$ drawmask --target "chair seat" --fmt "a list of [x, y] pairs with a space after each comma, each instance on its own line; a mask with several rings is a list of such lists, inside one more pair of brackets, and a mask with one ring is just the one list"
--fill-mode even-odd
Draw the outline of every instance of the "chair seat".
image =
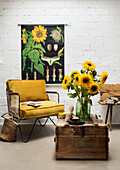
[[54, 116], [58, 114], [60, 112], [64, 112], [64, 106], [65, 105], [61, 104], [51, 101], [40, 101], [40, 103], [44, 104], [38, 107], [29, 106], [21, 104], [20, 105], [20, 117], [26, 119], [41, 118], [43, 118], [49, 116]]

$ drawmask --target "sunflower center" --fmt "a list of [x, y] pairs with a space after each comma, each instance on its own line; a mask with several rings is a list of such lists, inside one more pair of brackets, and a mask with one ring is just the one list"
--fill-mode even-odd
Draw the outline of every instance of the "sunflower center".
[[98, 90], [97, 89], [97, 86], [92, 86], [91, 90], [94, 91]]
[[107, 78], [107, 77], [108, 76], [104, 77], [105, 82]]
[[67, 80], [65, 80], [65, 85], [67, 82]]
[[78, 77], [76, 77], [76, 81], [78, 81]]
[[43, 34], [42, 31], [38, 30], [36, 34], [37, 37], [40, 38], [44, 35]]
[[90, 62], [88, 65], [91, 66]]
[[88, 78], [84, 78], [83, 81], [85, 83], [89, 82], [89, 79]]

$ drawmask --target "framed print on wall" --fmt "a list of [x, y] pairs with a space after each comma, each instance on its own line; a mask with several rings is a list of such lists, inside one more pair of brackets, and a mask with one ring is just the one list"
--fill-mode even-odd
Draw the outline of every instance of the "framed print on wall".
[[40, 79], [45, 79], [47, 84], [61, 84], [62, 80], [64, 76], [64, 25], [21, 25], [21, 49], [22, 69], [22, 79], [31, 79], [29, 80], [35, 79], [33, 80]]

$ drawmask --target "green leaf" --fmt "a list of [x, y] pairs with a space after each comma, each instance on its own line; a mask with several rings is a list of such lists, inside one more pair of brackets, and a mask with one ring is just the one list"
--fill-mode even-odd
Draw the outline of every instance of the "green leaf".
[[81, 89], [77, 87], [77, 90], [80, 95]]
[[43, 41], [44, 46], [45, 45], [45, 41]]
[[65, 54], [61, 53], [57, 56], [60, 57]]
[[39, 62], [43, 65], [45, 65], [40, 58], [39, 57]]
[[27, 48], [31, 48], [31, 46], [28, 42], [25, 47]]
[[58, 65], [62, 66], [62, 64], [58, 62], [54, 62], [54, 64], [58, 64]]
[[33, 50], [29, 52], [28, 55], [29, 58], [33, 63], [38, 64], [39, 57], [39, 53], [38, 50]]
[[62, 41], [63, 43], [64, 41], [64, 39], [62, 34], [61, 33]]
[[44, 68], [42, 64], [35, 64], [34, 67], [40, 74], [44, 75]]
[[44, 52], [45, 54], [46, 52], [44, 48], [43, 48], [41, 44], [35, 44], [37, 45], [33, 46], [33, 48], [37, 48]]
[[85, 73], [86, 70], [81, 69], [81, 72], [82, 74]]
[[58, 31], [61, 32], [61, 28], [57, 26]]
[[88, 95], [89, 94], [88, 91], [83, 91], [82, 94], [84, 96]]
[[42, 59], [43, 57], [43, 53], [40, 53], [41, 57]]
[[24, 48], [24, 50], [22, 52], [23, 57], [26, 57], [27, 56], [29, 51], [30, 51], [30, 47], [26, 47], [28, 48]]
[[28, 39], [28, 35], [26, 31], [25, 32], [25, 38]]
[[34, 41], [32, 37], [28, 39], [28, 43], [32, 45], [34, 45]]
[[30, 31], [27, 32], [32, 36], [32, 32]]
[[97, 73], [94, 69], [92, 72], [93, 77], [94, 77], [98, 74]]
[[77, 97], [77, 94], [75, 93], [69, 93], [67, 94], [70, 98], [74, 98]]
[[91, 106], [92, 104], [92, 100], [90, 99], [88, 99], [88, 101], [90, 104]]

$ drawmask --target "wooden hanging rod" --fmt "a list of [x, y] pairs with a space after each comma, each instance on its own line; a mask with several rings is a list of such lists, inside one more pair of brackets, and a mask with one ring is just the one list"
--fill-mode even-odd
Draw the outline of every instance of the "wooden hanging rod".
[[33, 24], [29, 23], [27, 24], [18, 24], [18, 26], [27, 25], [61, 25], [70, 26], [70, 22], [69, 24], [67, 23], [63, 24], [65, 23], [61, 24], [63, 23], [59, 24]]

